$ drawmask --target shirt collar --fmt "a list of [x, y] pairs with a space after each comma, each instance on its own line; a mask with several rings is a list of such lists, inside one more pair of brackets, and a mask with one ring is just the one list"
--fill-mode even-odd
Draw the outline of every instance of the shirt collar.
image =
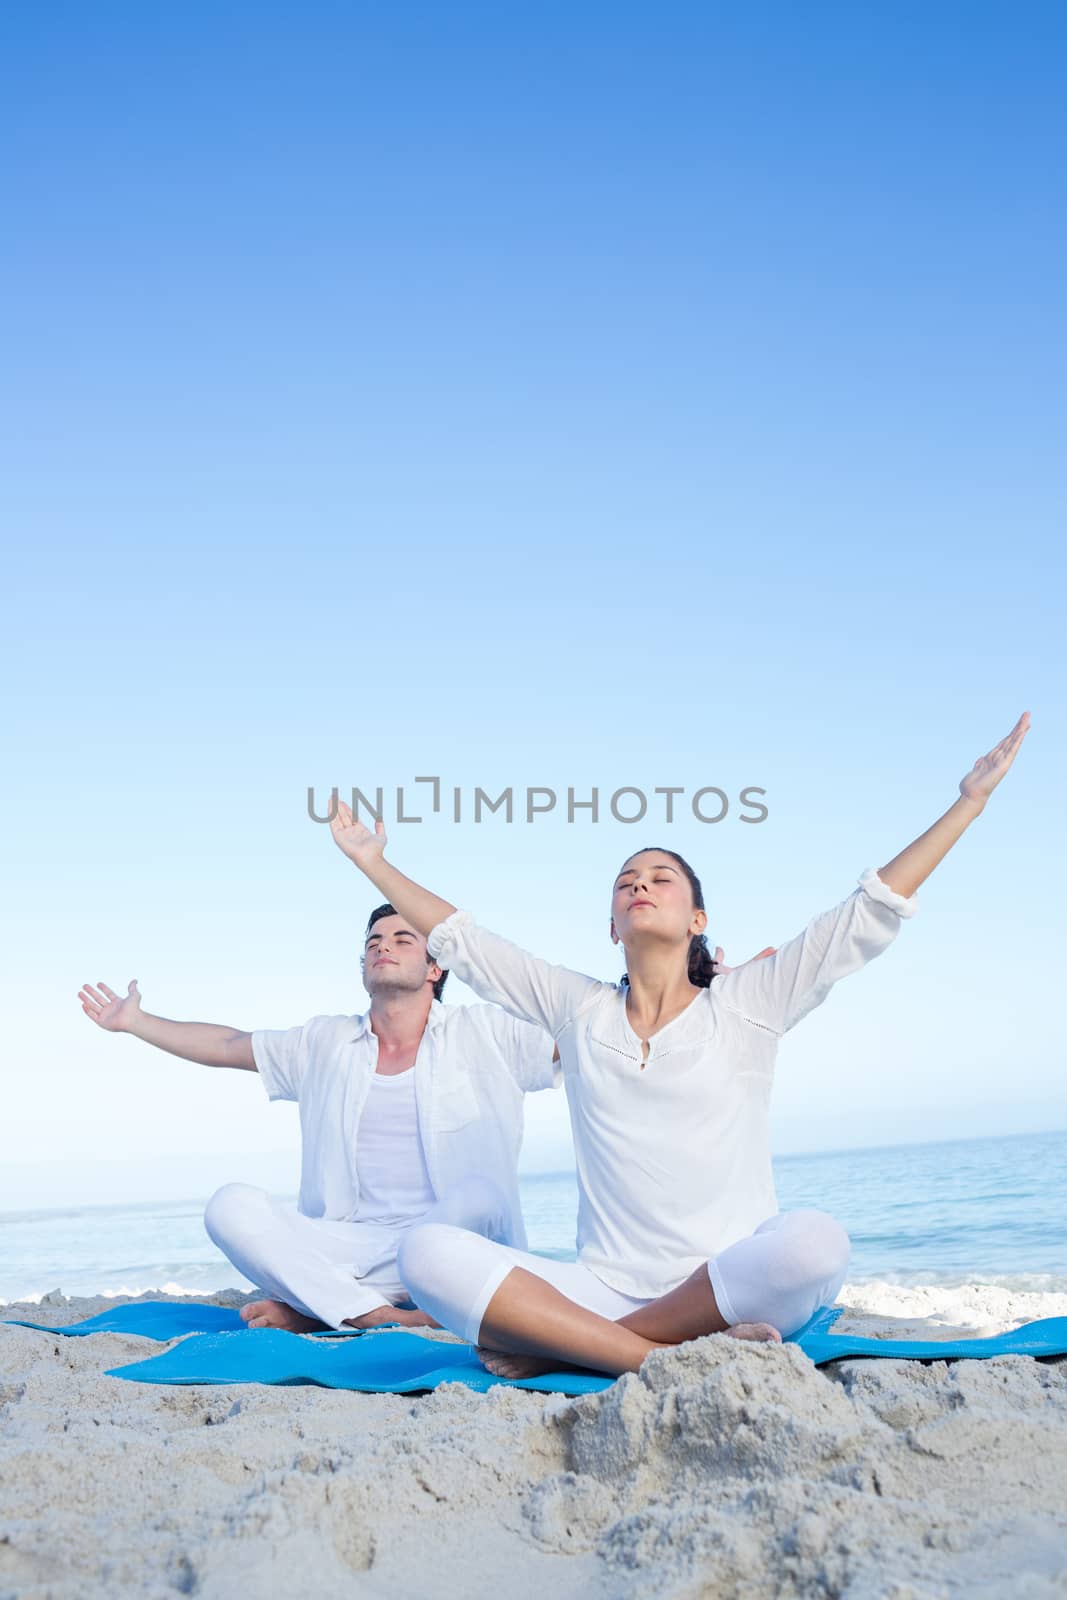
[[[350, 1042], [358, 1042], [367, 1036], [371, 1031], [371, 1016], [369, 1012], [353, 1017], [353, 1031]], [[427, 1029], [435, 1030], [444, 1022], [446, 1015], [446, 1009], [440, 1001], [433, 999], [427, 1019]]]

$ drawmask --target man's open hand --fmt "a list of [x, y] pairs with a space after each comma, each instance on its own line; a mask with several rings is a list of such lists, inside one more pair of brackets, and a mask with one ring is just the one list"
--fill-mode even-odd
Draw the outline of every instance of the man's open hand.
[[84, 985], [78, 996], [84, 1012], [99, 1026], [108, 1031], [130, 1031], [132, 1020], [140, 1013], [141, 999], [136, 978], [129, 983], [127, 996], [121, 997], [101, 981], [97, 986]]
[[[717, 974], [724, 974], [736, 969], [724, 964], [724, 953], [722, 947], [716, 947], [714, 955], [715, 966]], [[749, 960], [758, 961], [776, 953], [776, 947], [767, 947]]]

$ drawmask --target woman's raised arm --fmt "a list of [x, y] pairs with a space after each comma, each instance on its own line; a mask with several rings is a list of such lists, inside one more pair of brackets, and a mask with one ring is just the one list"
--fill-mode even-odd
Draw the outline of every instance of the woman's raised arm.
[[384, 825], [379, 819], [373, 832], [353, 817], [349, 807], [340, 802], [330, 827], [339, 846], [411, 925], [428, 938], [428, 954], [467, 985], [483, 1000], [498, 1004], [515, 1016], [545, 1028], [555, 1039], [580, 1010], [611, 986], [567, 968], [548, 963], [477, 924], [469, 912], [457, 912], [457, 908], [414, 883], [383, 858], [387, 839]]
[[982, 812], [991, 792], [1007, 773], [1030, 726], [1030, 713], [1025, 710], [1009, 734], [987, 754], [979, 758], [970, 772], [960, 783], [960, 798], [923, 834], [879, 870], [878, 875], [887, 886], [905, 897], [910, 897], [932, 872], [969, 825]]
[[725, 1004], [755, 1023], [782, 1034], [823, 1001], [835, 983], [877, 957], [895, 938], [902, 918], [910, 917], [917, 907], [915, 892], [983, 808], [991, 791], [1007, 772], [1029, 726], [1029, 713], [1024, 713], [1008, 736], [978, 761], [960, 784], [960, 798], [937, 822], [878, 872], [868, 868], [860, 880], [862, 890], [816, 918], [799, 934], [766, 959], [751, 962], [716, 979], [713, 991]]
[[411, 880], [384, 859], [384, 849], [387, 842], [386, 830], [381, 819], [376, 820], [374, 833], [357, 819], [348, 805], [340, 801], [330, 822], [331, 832], [339, 847], [379, 889], [388, 903], [421, 934], [428, 937], [433, 928], [450, 916], [457, 908]]

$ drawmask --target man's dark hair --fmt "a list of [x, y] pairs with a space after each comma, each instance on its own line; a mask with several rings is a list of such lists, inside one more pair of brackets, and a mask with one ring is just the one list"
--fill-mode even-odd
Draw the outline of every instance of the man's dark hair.
[[[370, 915], [365, 934], [365, 938], [369, 935], [374, 925], [380, 920], [388, 916], [398, 915], [395, 907], [387, 903], [376, 908]], [[442, 970], [441, 977], [433, 984], [433, 993], [436, 1000], [440, 1001], [444, 986], [448, 976], [448, 970]], [[427, 957], [428, 965], [433, 963], [433, 958]]]

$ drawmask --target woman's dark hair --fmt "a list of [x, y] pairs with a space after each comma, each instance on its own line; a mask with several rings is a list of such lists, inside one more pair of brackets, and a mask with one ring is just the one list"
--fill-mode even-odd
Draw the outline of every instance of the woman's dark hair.
[[[717, 972], [717, 967], [709, 949], [705, 933], [691, 936], [688, 954], [688, 976], [691, 983], [698, 987], [709, 987]], [[637, 854], [653, 850], [671, 857], [681, 868], [689, 881], [695, 909], [706, 910], [700, 881], [688, 862], [675, 851], [662, 847], [645, 847], [626, 859], [630, 860]], [[621, 982], [624, 986], [629, 984], [628, 974], [624, 973]]]
[[[395, 907], [387, 903], [376, 908], [371, 914], [366, 929], [365, 938], [369, 935], [375, 923], [387, 916], [398, 915]], [[448, 970], [442, 970], [441, 977], [433, 984], [433, 992], [435, 1000], [440, 1000], [443, 989], [448, 976]], [[428, 955], [427, 960], [428, 965], [433, 964], [433, 958]]]

